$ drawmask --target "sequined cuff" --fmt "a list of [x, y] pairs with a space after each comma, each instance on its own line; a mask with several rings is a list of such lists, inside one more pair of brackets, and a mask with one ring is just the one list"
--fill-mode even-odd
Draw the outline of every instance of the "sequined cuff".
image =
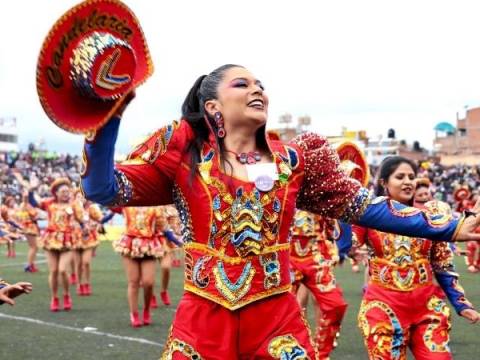
[[358, 191], [353, 200], [345, 209], [344, 213], [341, 215], [340, 220], [347, 223], [351, 223], [356, 221], [362, 216], [366, 209], [369, 203], [371, 198], [370, 193], [368, 189], [362, 187]]
[[114, 175], [116, 186], [119, 189], [116, 193], [115, 197], [112, 202], [109, 206], [113, 207], [122, 206], [126, 205], [133, 197], [133, 188], [132, 184], [125, 174], [122, 171], [115, 168], [114, 171]]

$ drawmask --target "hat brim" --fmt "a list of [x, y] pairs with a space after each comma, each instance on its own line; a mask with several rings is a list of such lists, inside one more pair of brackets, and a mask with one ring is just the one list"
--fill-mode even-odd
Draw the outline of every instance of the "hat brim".
[[359, 181], [363, 186], [367, 186], [369, 179], [369, 168], [368, 163], [361, 149], [357, 145], [349, 141], [345, 141], [338, 144], [337, 143], [336, 150], [341, 161], [349, 160], [357, 165], [361, 171], [356, 172], [352, 177]]
[[58, 178], [60, 179], [56, 179], [51, 185], [50, 188], [51, 194], [55, 196], [55, 194], [58, 188], [61, 186], [65, 185], [70, 187], [71, 185], [71, 183], [69, 179], [65, 178]]
[[[75, 133], [88, 133], [96, 130], [105, 124], [121, 104], [123, 99], [131, 91], [143, 83], [153, 72], [153, 65], [145, 38], [137, 18], [127, 6], [118, 0], [87, 0], [70, 9], [57, 21], [48, 34], [42, 46], [37, 65], [37, 90], [41, 104], [47, 115], [56, 125], [65, 130]], [[130, 86], [121, 97], [115, 100], [103, 101], [83, 96], [74, 86], [69, 77], [70, 69], [70, 56], [81, 38], [95, 31], [110, 32], [115, 36], [127, 42], [134, 50], [136, 58], [136, 67]]]

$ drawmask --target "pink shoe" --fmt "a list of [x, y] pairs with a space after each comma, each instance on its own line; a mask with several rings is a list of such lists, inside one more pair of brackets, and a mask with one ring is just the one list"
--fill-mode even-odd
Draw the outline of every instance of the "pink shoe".
[[84, 285], [82, 284], [78, 284], [76, 290], [77, 295], [79, 296], [83, 296], [85, 295], [84, 290]]
[[158, 305], [157, 300], [155, 295], [152, 295], [150, 302], [150, 308], [155, 309], [159, 308], [158, 307]]
[[172, 262], [172, 266], [175, 267], [181, 267], [181, 263], [180, 259], [174, 259]]
[[50, 311], [54, 312], [58, 312], [59, 310], [59, 301], [58, 297], [52, 297], [50, 305]]
[[32, 272], [34, 273], [39, 272], [39, 270], [33, 262], [31, 265]]
[[90, 296], [92, 293], [90, 283], [86, 283], [85, 285], [84, 283], [84, 295], [86, 296]]
[[131, 326], [135, 328], [141, 327], [142, 325], [141, 320], [140, 322], [139, 316], [137, 311], [130, 313], [130, 318]]
[[72, 300], [70, 295], [64, 295], [63, 300], [63, 309], [66, 311], [70, 311], [72, 308]]
[[147, 326], [151, 324], [152, 322], [150, 311], [145, 309], [143, 311], [143, 325]]
[[77, 283], [77, 278], [76, 273], [72, 273], [69, 278], [69, 284], [72, 285], [76, 285]]
[[159, 293], [162, 301], [164, 305], [170, 305], [171, 303], [170, 297], [168, 291], [163, 291]]

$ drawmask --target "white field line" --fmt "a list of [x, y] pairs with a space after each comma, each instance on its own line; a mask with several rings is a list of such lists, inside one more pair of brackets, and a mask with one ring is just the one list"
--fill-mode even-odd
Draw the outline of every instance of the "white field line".
[[[21, 263], [14, 263], [0, 264], [0, 268], [13, 267], [21, 266], [25, 266], [25, 262]], [[39, 260], [34, 262], [36, 263], [34, 264], [43, 264], [47, 263], [47, 260]]]
[[0, 318], [22, 321], [39, 325], [78, 332], [88, 335], [90, 334], [93, 335], [102, 336], [118, 340], [135, 342], [147, 345], [150, 345], [163, 348], [164, 344], [152, 341], [145, 339], [118, 335], [94, 330], [95, 331], [87, 331], [81, 328], [78, 328], [44, 321], [27, 317], [15, 316], [10, 315], [6, 314], [0, 312]]
[[[12, 263], [0, 264], [0, 268], [11, 267], [21, 266], [25, 266], [26, 263], [24, 262], [22, 263]], [[35, 261], [35, 264], [43, 264], [47, 263], [46, 256], [42, 253], [38, 253], [37, 256], [37, 258], [43, 258], [43, 260], [39, 260]], [[28, 254], [18, 253], [18, 252], [16, 253], [17, 257], [24, 255], [26, 256]]]

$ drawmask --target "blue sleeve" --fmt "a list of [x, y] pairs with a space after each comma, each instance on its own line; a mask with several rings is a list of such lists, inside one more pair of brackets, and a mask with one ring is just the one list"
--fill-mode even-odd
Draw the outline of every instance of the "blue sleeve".
[[361, 226], [374, 229], [388, 233], [393, 233], [411, 237], [417, 237], [429, 239], [435, 241], [452, 241], [456, 235], [457, 230], [463, 221], [464, 217], [457, 219], [450, 215], [440, 214], [428, 214], [416, 208], [406, 206], [402, 204], [383, 197], [379, 197], [371, 201], [367, 206], [365, 210], [355, 223]]
[[21, 229], [21, 226], [14, 222], [15, 221], [9, 220], [6, 222], [14, 228], [17, 229]]
[[459, 276], [455, 269], [454, 262], [454, 254], [448, 243], [444, 242], [438, 242], [433, 245], [431, 251], [431, 262], [435, 277], [439, 285], [442, 289], [453, 307], [459, 315], [462, 310], [469, 309], [473, 309], [473, 305], [467, 299], [464, 290], [458, 281]]
[[165, 229], [164, 234], [168, 241], [169, 241], [181, 247], [183, 244], [173, 233], [171, 230], [166, 230]]
[[85, 142], [83, 158], [84, 162], [84, 166], [81, 183], [83, 192], [86, 198], [103, 205], [109, 205], [114, 203], [119, 191], [119, 187], [117, 183], [115, 175], [114, 158], [115, 145], [118, 133], [120, 118], [114, 116], [106, 125], [97, 131], [93, 140]]
[[115, 215], [115, 213], [114, 212], [110, 212], [110, 213], [106, 215], [100, 220], [100, 224], [103, 224], [107, 222], [112, 219]]
[[445, 272], [441, 273], [435, 273], [435, 277], [439, 285], [442, 289], [447, 297], [449, 301], [454, 308], [457, 314], [466, 309], [474, 309], [473, 305], [466, 299], [464, 290], [458, 283], [458, 276]]
[[34, 207], [39, 207], [39, 204], [35, 198], [33, 191], [29, 191], [28, 194], [28, 198], [29, 204], [33, 206]]
[[334, 227], [333, 237], [336, 243], [338, 249], [339, 255], [340, 260], [343, 261], [347, 256], [352, 246], [352, 226], [349, 224], [340, 221], [336, 221], [335, 228]]

